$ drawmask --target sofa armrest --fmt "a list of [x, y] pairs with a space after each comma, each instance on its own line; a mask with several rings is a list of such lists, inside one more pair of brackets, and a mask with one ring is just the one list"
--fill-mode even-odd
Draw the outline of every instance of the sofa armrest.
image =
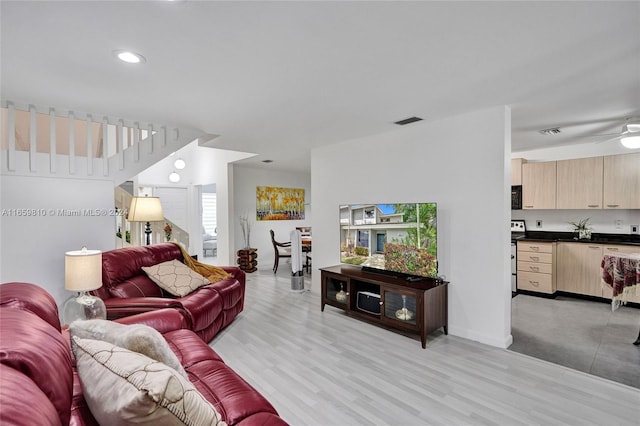
[[246, 275], [244, 271], [242, 271], [239, 267], [235, 266], [220, 266], [220, 268], [224, 270], [232, 276], [232, 278], [238, 281], [244, 286], [245, 284], [246, 279]]
[[151, 311], [133, 315], [117, 319], [116, 322], [127, 325], [136, 324], [141, 324], [149, 326], [164, 334], [164, 333], [180, 329], [189, 329], [189, 324], [186, 318], [176, 309], [159, 309], [157, 310]]
[[131, 297], [129, 298], [111, 298], [104, 300], [107, 310], [107, 319], [113, 320], [119, 318], [160, 309], [171, 308], [177, 309], [182, 311], [184, 308], [179, 300], [170, 298], [148, 297]]

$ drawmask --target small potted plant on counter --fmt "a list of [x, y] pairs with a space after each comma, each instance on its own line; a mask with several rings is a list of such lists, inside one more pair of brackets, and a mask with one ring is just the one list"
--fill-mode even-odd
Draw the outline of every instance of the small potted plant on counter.
[[591, 232], [592, 228], [587, 224], [590, 218], [586, 218], [581, 220], [577, 222], [569, 222], [573, 227], [574, 232], [578, 234], [578, 239], [591, 239]]

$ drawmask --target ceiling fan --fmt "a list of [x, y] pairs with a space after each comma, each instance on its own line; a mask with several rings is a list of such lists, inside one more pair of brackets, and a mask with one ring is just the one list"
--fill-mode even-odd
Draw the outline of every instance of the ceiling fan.
[[624, 147], [631, 149], [636, 149], [640, 148], [640, 119], [635, 118], [633, 119], [627, 119], [628, 123], [622, 126], [622, 131], [618, 134], [596, 135], [597, 136], [607, 136], [616, 135], [615, 137], [602, 141], [596, 143], [604, 143], [619, 140]]

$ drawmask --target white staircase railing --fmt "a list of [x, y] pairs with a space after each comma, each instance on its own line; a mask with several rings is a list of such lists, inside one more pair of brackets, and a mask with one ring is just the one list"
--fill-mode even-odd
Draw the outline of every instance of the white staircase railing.
[[92, 113], [86, 113], [3, 100], [0, 104], [2, 120], [0, 173], [4, 174], [95, 179], [113, 180], [115, 186], [131, 178], [178, 149], [197, 139], [201, 144], [216, 137], [196, 129], [132, 120]]

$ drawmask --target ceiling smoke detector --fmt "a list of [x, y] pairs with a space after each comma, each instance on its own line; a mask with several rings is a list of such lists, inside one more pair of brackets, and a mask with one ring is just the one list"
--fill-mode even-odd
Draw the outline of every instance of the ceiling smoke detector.
[[543, 135], [555, 135], [561, 133], [561, 132], [560, 128], [554, 127], [555, 128], [551, 128], [540, 130], [539, 133]]

